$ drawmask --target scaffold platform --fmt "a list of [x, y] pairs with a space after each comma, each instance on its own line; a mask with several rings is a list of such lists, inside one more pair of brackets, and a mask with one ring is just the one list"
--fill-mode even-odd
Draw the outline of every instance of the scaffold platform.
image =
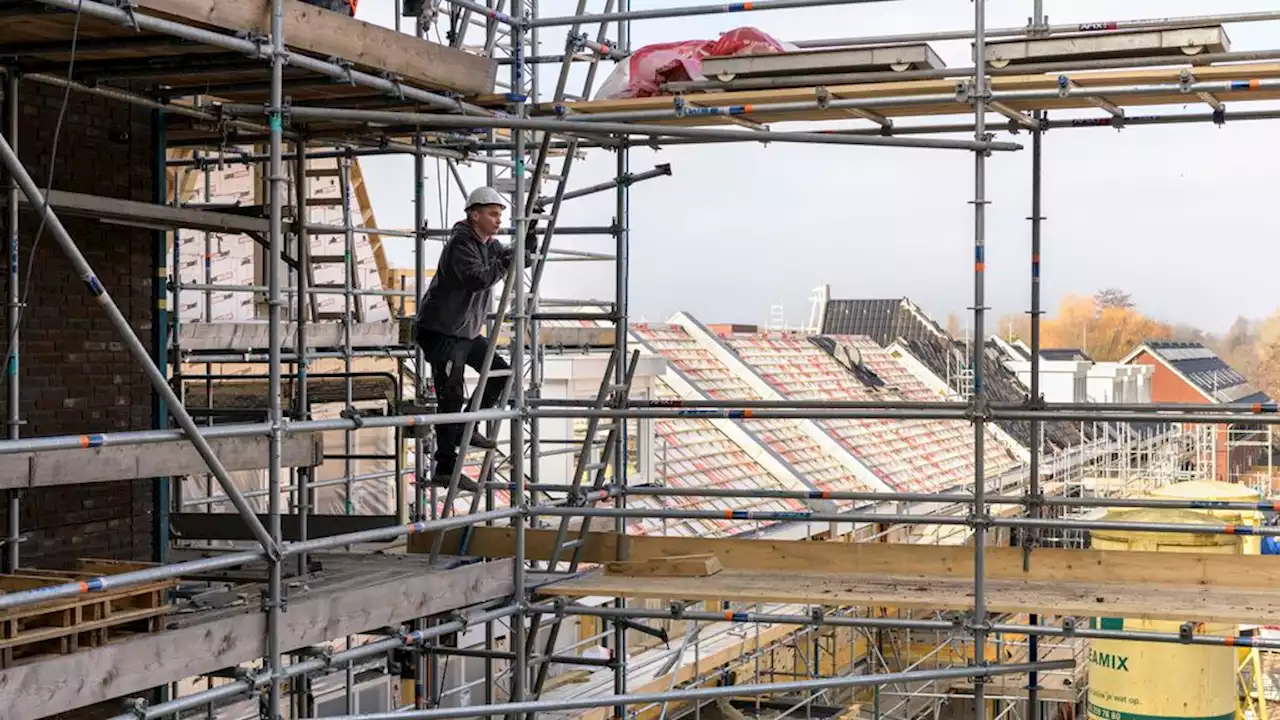
[[[238, 600], [206, 608], [193, 604], [176, 607], [168, 617], [165, 629], [78, 652], [54, 656], [0, 670], [0, 686], [5, 692], [5, 720], [34, 720], [173, 682], [259, 660], [266, 654], [266, 617], [262, 610], [262, 597], [268, 586], [266, 561], [257, 561], [209, 574], [184, 578], [183, 583], [206, 582], [211, 593], [222, 587]], [[280, 648], [286, 652], [324, 643], [335, 638], [392, 629], [415, 618], [436, 615], [504, 598], [512, 594], [512, 561], [481, 562], [443, 555], [433, 564], [424, 556], [329, 552], [310, 555], [310, 566], [319, 570], [285, 579], [288, 606], [280, 632]], [[172, 559], [178, 561], [205, 557], [207, 553], [179, 550]]]
[[[691, 93], [669, 96], [538, 104], [530, 114], [590, 121], [594, 115], [621, 122], [630, 119], [647, 124], [694, 126], [730, 124], [737, 118], [762, 123], [856, 119], [863, 117], [853, 110], [867, 111], [885, 119], [973, 114], [973, 107], [963, 78], [952, 80], [912, 80], [761, 90]], [[990, 77], [992, 112], [1000, 112], [1000, 106], [1015, 113], [1096, 108], [1103, 102], [1119, 109], [1165, 105], [1206, 104], [1196, 93], [1211, 92], [1218, 103], [1280, 100], [1280, 81], [1280, 67], [1279, 63], [1251, 63], [1245, 64], [1047, 74], [1005, 75]], [[676, 108], [678, 100], [690, 109], [678, 118]], [[654, 115], [669, 110], [670, 118]], [[1184, 82], [1184, 71], [1190, 74], [1191, 82]], [[1203, 84], [1216, 86], [1201, 90]]]

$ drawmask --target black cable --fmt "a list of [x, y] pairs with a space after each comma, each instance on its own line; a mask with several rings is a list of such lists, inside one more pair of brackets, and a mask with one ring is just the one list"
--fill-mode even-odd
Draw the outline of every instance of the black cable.
[[[6, 355], [7, 362], [12, 363], [15, 354], [17, 337], [25, 317], [25, 310], [31, 288], [31, 282], [37, 250], [47, 221], [48, 196], [52, 189], [58, 146], [71, 91], [82, 12], [83, 0], [79, 0], [77, 6], [64, 92], [55, 126], [43, 202], [40, 208], [40, 222], [33, 240], [23, 280], [23, 288], [17, 311], [17, 321], [11, 330]], [[18, 150], [15, 146], [14, 150], [15, 156]], [[12, 101], [17, 102], [16, 96]]]

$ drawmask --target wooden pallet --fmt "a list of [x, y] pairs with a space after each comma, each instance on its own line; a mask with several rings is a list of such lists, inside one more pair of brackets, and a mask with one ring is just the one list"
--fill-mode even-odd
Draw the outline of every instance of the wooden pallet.
[[[0, 670], [46, 656], [72, 653], [82, 649], [96, 647], [132, 634], [160, 631], [163, 627], [162, 617], [170, 611], [165, 592], [177, 584], [177, 579], [167, 579], [121, 589], [92, 593], [14, 608], [0, 613]], [[21, 569], [10, 575], [0, 575], [0, 594], [53, 586], [147, 568], [153, 564], [97, 559], [82, 559], [74, 570]]]

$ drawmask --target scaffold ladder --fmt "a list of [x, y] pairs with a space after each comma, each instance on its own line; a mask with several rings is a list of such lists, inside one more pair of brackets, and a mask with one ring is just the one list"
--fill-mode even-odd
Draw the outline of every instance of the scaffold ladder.
[[[316, 320], [343, 320], [349, 323], [348, 314], [357, 322], [365, 322], [363, 298], [353, 297], [351, 293], [360, 291], [360, 282], [356, 259], [355, 227], [352, 210], [352, 158], [341, 156], [330, 160], [318, 159], [309, 161], [306, 178], [300, 179], [330, 177], [336, 178], [339, 186], [339, 197], [313, 197], [307, 192], [306, 206], [299, 214], [309, 226], [308, 238], [339, 235], [343, 237], [343, 252], [339, 254], [331, 253], [309, 253], [309, 262], [303, 264], [307, 286], [316, 289], [344, 290], [344, 307], [341, 311], [320, 312], [318, 296], [312, 292], [308, 302], [312, 318]], [[340, 206], [342, 214], [341, 227], [332, 229], [324, 226], [312, 226], [311, 209]], [[315, 283], [316, 268], [337, 265], [343, 266], [344, 281], [340, 283]]]

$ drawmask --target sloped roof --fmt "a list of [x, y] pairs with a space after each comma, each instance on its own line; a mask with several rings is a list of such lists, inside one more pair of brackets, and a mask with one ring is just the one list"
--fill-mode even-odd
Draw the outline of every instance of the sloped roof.
[[1212, 350], [1198, 342], [1159, 340], [1147, 340], [1126, 357], [1123, 362], [1129, 362], [1144, 349], [1170, 367], [1189, 384], [1212, 402], [1223, 404], [1269, 402], [1270, 398], [1251, 384], [1244, 376], [1225, 362]]
[[[683, 376], [709, 399], [726, 400], [761, 400], [761, 396], [721, 361], [705, 349], [681, 326], [668, 324], [638, 324], [632, 326], [632, 334], [654, 352], [666, 357], [672, 369]], [[743, 427], [757, 436], [766, 446], [790, 465], [815, 489], [830, 491], [866, 491], [871, 490], [837, 459], [831, 456], [804, 432], [797, 421], [780, 419], [740, 420]]]
[[[905, 400], [927, 402], [940, 400], [940, 396], [912, 374], [886, 351], [869, 338], [858, 336], [835, 336], [834, 339], [858, 349], [862, 363], [884, 381], [887, 387]], [[990, 474], [997, 474], [1012, 469], [1013, 461], [992, 438], [984, 443], [985, 466]], [[953, 432], [959, 430], [969, 441], [968, 457], [972, 458], [972, 430], [967, 424], [955, 422], [925, 421], [938, 423]]]
[[[819, 421], [839, 442], [892, 486], [901, 491], [932, 492], [973, 483], [972, 436], [967, 424], [955, 421], [910, 420], [831, 419]], [[786, 397], [801, 400], [891, 400], [902, 398], [895, 392], [872, 393], [856, 375], [807, 337], [790, 333], [769, 332], [725, 336], [722, 341], [762, 378]], [[988, 478], [1016, 467], [1016, 462], [1006, 455], [1002, 459], [996, 456], [988, 467]]]
[[1051, 348], [1045, 349], [1041, 348], [1040, 355], [1042, 359], [1052, 361], [1064, 361], [1093, 362], [1092, 357], [1082, 350], [1077, 348]]
[[[864, 335], [884, 347], [897, 342], [956, 392], [964, 391], [963, 380], [958, 370], [968, 364], [968, 354], [962, 345], [907, 298], [860, 300], [831, 300], [827, 303], [822, 332], [829, 335]], [[983, 354], [985, 389], [992, 402], [1018, 403], [1026, 400], [1025, 390], [1014, 373], [1004, 366], [995, 350], [987, 349]], [[1043, 422], [1044, 439], [1048, 445], [1059, 448], [1080, 443], [1082, 439], [1080, 431], [1074, 424], [1060, 421]], [[1030, 422], [999, 419], [998, 426], [1024, 446], [1030, 446]]]
[[[749, 455], [746, 450], [718, 428], [711, 420], [700, 418], [655, 420], [654, 479], [674, 488], [694, 488], [786, 490], [790, 488]], [[628, 501], [629, 506], [653, 509], [747, 511], [803, 511], [808, 509], [802, 501], [789, 499], [728, 497], [661, 497], [636, 495]], [[632, 522], [628, 529], [629, 533], [708, 537], [724, 537], [753, 531], [753, 526], [738, 520], [720, 519], [662, 519], [648, 518]], [[676, 399], [679, 395], [660, 378], [655, 384], [654, 399]], [[760, 522], [756, 527], [768, 527], [777, 522]]]

